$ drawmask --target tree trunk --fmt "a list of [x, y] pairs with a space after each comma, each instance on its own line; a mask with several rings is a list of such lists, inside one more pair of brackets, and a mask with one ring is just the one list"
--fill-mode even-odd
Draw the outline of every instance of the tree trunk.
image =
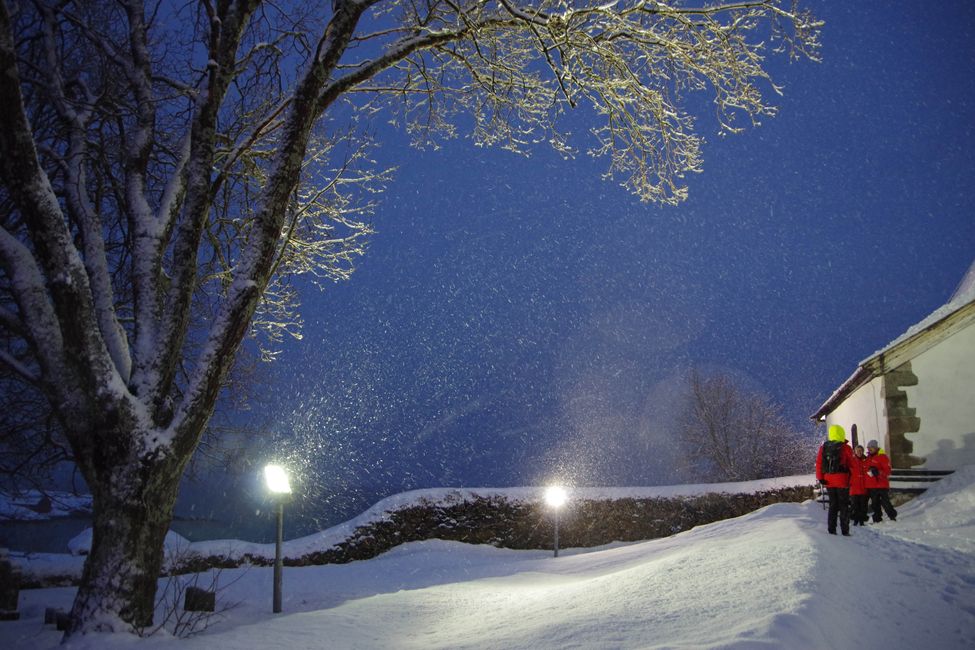
[[95, 632], [139, 631], [152, 626], [157, 583], [164, 559], [164, 540], [171, 522], [181, 474], [177, 465], [173, 462], [119, 459], [108, 474], [99, 472], [100, 480], [88, 480], [93, 496], [93, 536], [91, 549], [85, 563], [83, 576], [71, 612], [71, 622], [64, 638], [80, 633]]

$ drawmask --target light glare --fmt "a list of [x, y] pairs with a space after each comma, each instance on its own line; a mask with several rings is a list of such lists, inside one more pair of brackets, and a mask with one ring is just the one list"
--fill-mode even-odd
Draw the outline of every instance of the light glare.
[[546, 489], [545, 499], [548, 505], [554, 508], [560, 507], [567, 501], [567, 494], [564, 488], [560, 486], [552, 486]]
[[289, 494], [292, 492], [287, 473], [281, 465], [270, 464], [265, 467], [265, 478], [268, 489], [272, 492], [276, 493]]

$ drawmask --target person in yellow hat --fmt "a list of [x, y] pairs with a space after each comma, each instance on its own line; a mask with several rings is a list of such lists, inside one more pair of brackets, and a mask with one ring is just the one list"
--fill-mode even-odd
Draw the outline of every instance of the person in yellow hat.
[[820, 446], [816, 461], [816, 478], [827, 490], [829, 503], [827, 525], [829, 534], [836, 535], [837, 521], [838, 519], [843, 536], [849, 536], [850, 512], [850, 470], [853, 465], [853, 454], [850, 447], [846, 442], [846, 434], [842, 426], [833, 424], [829, 427], [827, 440]]

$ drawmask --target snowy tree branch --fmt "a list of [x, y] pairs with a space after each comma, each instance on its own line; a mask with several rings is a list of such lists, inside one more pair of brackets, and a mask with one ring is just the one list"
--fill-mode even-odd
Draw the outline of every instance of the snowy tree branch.
[[206, 405], [213, 403], [243, 335], [269, 281], [286, 208], [297, 183], [311, 130], [321, 111], [314, 99], [333, 71], [350, 39], [359, 16], [350, 3], [340, 6], [319, 42], [317, 52], [294, 91], [282, 129], [277, 151], [253, 218], [253, 228], [201, 354], [195, 365], [197, 370], [191, 379], [170, 426], [178, 449], [195, 447], [202, 424], [210, 415]]
[[57, 318], [48, 299], [42, 274], [29, 250], [4, 228], [0, 228], [0, 262], [11, 283], [12, 293], [21, 315], [21, 320], [12, 315], [4, 318], [4, 325], [22, 334], [42, 367], [43, 376], [47, 378], [54, 377], [61, 373], [65, 374], [65, 380], [69, 379], [62, 357], [63, 345]]
[[24, 108], [9, 15], [4, 2], [0, 7], [0, 94], [6, 98], [0, 105], [0, 173], [13, 201], [23, 216], [39, 265], [35, 264], [34, 255], [5, 229], [0, 232], [0, 252], [19, 308], [33, 332], [35, 346], [50, 386], [55, 386], [53, 370], [63, 371], [65, 386], [73, 385], [73, 375], [61, 361], [60, 352], [70, 350], [82, 355], [91, 362], [81, 370], [92, 384], [102, 383], [114, 370], [94, 319], [87, 274], [66, 226], [57, 197], [39, 161], [31, 130]]
[[139, 395], [150, 393], [145, 384], [144, 367], [156, 356], [153, 350], [162, 309], [157, 283], [163, 247], [159, 225], [146, 194], [146, 171], [149, 165], [156, 117], [156, 103], [151, 83], [152, 72], [147, 40], [147, 28], [142, 3], [134, 0], [120, 0], [127, 19], [128, 56], [120, 57], [127, 82], [127, 90], [132, 94], [135, 106], [135, 124], [126, 132], [123, 146], [124, 190], [125, 213], [129, 222], [129, 232], [133, 242], [132, 275], [133, 304], [137, 326], [135, 333], [135, 362], [139, 373], [133, 387]]
[[104, 246], [103, 225], [92, 204], [87, 185], [86, 172], [88, 153], [87, 131], [94, 116], [93, 106], [96, 100], [82, 78], [74, 78], [66, 81], [60, 73], [64, 69], [56, 36], [57, 20], [52, 10], [42, 8], [45, 44], [48, 60], [48, 90], [68, 135], [68, 147], [63, 158], [58, 158], [65, 176], [64, 189], [64, 201], [71, 219], [79, 225], [84, 255], [84, 262], [90, 280], [95, 312], [101, 334], [120, 376], [127, 381], [131, 370], [131, 360], [125, 333], [117, 319], [114, 307], [114, 295]]
[[161, 423], [169, 419], [168, 396], [176, 371], [187, 329], [186, 313], [195, 287], [197, 252], [210, 205], [210, 171], [213, 163], [217, 116], [233, 75], [237, 49], [250, 15], [259, 3], [249, 0], [227, 6], [224, 15], [212, 14], [210, 22], [208, 75], [195, 106], [189, 149], [189, 158], [184, 169], [188, 179], [182, 222], [176, 231], [172, 249], [174, 262], [171, 274], [172, 280], [166, 296], [166, 305], [158, 340], [152, 342], [155, 352], [146, 373], [147, 395], [157, 412], [156, 420]]

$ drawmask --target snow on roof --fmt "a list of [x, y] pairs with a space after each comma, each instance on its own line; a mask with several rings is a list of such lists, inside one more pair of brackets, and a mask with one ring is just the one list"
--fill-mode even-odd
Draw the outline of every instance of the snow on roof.
[[951, 297], [947, 302], [910, 328], [883, 348], [877, 351], [862, 361], [858, 365], [863, 366], [876, 357], [888, 351], [945, 319], [967, 305], [975, 301], [975, 260]]
[[856, 370], [833, 392], [812, 417], [815, 420], [831, 411], [842, 399], [875, 375], [875, 371], [867, 367], [871, 362], [944, 320], [964, 307], [975, 302], [975, 260], [973, 262], [948, 301], [886, 345], [859, 362]]
[[951, 300], [954, 300], [961, 295], [975, 291], [975, 261], [974, 259], [965, 275], [960, 282], [952, 296]]

